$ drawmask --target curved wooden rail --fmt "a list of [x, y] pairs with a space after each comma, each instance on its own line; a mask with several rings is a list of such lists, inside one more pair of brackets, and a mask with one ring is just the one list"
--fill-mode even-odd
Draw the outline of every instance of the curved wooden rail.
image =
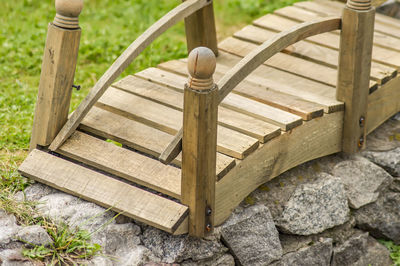
[[90, 109], [98, 100], [103, 95], [106, 90], [115, 80], [132, 62], [137, 56], [159, 36], [178, 22], [211, 3], [209, 0], [189, 0], [184, 2], [169, 12], [154, 24], [132, 43], [112, 65], [98, 81], [86, 97], [71, 116], [51, 144], [49, 149], [54, 151], [62, 145], [71, 135], [74, 132]]
[[[219, 92], [219, 103], [242, 81], [253, 71], [271, 57], [286, 48], [286, 47], [311, 36], [331, 31], [337, 30], [341, 28], [341, 17], [328, 17], [309, 22], [306, 22], [298, 25], [289, 30], [281, 32], [271, 39], [263, 43], [245, 57], [234, 67], [224, 75], [222, 79], [218, 82]], [[182, 148], [182, 139], [183, 131], [181, 129], [161, 155], [159, 159], [164, 163], [169, 163], [178, 155]]]

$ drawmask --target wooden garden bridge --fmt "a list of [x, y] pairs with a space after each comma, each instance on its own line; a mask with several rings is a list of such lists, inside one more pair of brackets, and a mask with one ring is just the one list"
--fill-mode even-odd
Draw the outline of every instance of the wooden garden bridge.
[[[323, 0], [297, 3], [260, 18], [217, 45], [212, 0], [187, 0], [168, 13], [131, 44], [99, 80], [81, 104], [68, 119], [68, 113], [81, 31], [79, 27], [78, 17], [82, 9], [82, 0], [56, 0], [56, 18], [49, 26], [31, 141], [31, 152], [19, 169], [23, 175], [96, 203], [113, 209], [135, 219], [174, 234], [189, 233], [196, 236], [203, 236], [225, 221], [236, 206], [257, 187], [287, 170], [307, 161], [337, 152], [355, 153], [364, 147], [366, 136], [388, 118], [400, 110], [400, 78], [396, 76], [400, 65], [400, 21], [375, 13], [370, 0], [349, 0], [347, 4]], [[113, 82], [122, 72], [152, 41], [181, 19], [185, 19], [189, 58], [167, 62]], [[122, 147], [106, 141], [111, 140], [120, 143]]]

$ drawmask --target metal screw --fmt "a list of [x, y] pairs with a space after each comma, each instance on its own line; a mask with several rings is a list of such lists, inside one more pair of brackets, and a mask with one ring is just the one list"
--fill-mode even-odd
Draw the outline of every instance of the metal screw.
[[364, 127], [365, 123], [365, 117], [361, 116], [359, 120], [359, 125], [360, 127]]
[[212, 226], [209, 222], [206, 226], [206, 231], [209, 232], [211, 231], [211, 228]]
[[81, 86], [80, 85], [72, 85], [72, 87], [76, 89], [78, 92], [81, 88]]
[[364, 144], [364, 138], [362, 137], [361, 136], [358, 142], [358, 147], [361, 148], [362, 148], [362, 147]]
[[211, 208], [207, 207], [206, 212], [206, 213], [209, 217], [212, 213], [212, 212]]

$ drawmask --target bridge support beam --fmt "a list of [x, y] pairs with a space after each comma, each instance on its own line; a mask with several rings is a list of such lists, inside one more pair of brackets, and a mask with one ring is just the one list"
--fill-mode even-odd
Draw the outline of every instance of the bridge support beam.
[[348, 0], [347, 4], [343, 11], [339, 61], [337, 91], [337, 100], [345, 102], [345, 109], [343, 135], [343, 151], [350, 154], [354, 153], [365, 147], [366, 133], [367, 111], [369, 88], [369, 82], [373, 41], [375, 11], [371, 4], [371, 0]]
[[218, 96], [218, 90], [212, 78], [216, 65], [216, 60], [214, 54], [210, 49], [204, 47], [200, 47], [193, 50], [190, 54], [188, 60], [188, 68], [190, 75], [189, 82], [185, 85], [184, 96], [183, 130], [182, 149], [182, 167], [181, 202], [189, 207], [189, 234], [193, 236], [201, 237], [213, 231], [215, 206], [216, 164], [217, 124]]
[[53, 140], [68, 118], [68, 114], [70, 106], [70, 101], [76, 66], [80, 40], [81, 32], [79, 25], [78, 17], [83, 7], [83, 0], [56, 0], [56, 7], [57, 14], [53, 22], [49, 24], [47, 37], [43, 60], [37, 100], [30, 146], [30, 150], [36, 149], [37, 145], [44, 146], [48, 146]]

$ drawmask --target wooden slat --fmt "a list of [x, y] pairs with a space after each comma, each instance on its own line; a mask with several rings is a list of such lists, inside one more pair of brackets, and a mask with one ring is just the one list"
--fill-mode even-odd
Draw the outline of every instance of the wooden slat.
[[107, 208], [111, 208], [118, 212], [122, 212], [127, 216], [168, 232], [173, 233], [183, 221], [186, 217], [189, 209], [185, 206], [168, 199], [164, 198], [114, 179], [94, 171], [57, 157], [38, 150], [33, 150], [19, 168], [19, 170], [23, 175], [56, 188], [63, 191], [93, 202]]
[[[292, 73], [311, 80], [312, 81], [318, 81], [324, 83], [332, 83], [330, 85], [334, 84], [333, 87], [336, 87], [337, 77], [337, 69], [332, 68], [287, 54], [283, 53], [279, 53], [265, 62], [264, 65], [271, 66], [269, 61], [274, 59], [275, 56], [279, 56], [279, 60], [276, 60], [276, 64], [282, 62], [282, 65], [288, 65], [287, 72]], [[246, 55], [257, 46], [256, 44], [230, 37], [219, 44], [220, 49], [232, 54], [242, 57]], [[372, 92], [378, 88], [377, 82], [370, 80], [370, 91]], [[277, 73], [273, 76], [269, 75], [262, 75], [266, 78], [274, 78]], [[316, 87], [317, 83], [313, 82], [311, 83], [305, 82], [314, 86], [310, 87]], [[246, 80], [252, 80], [252, 75], [250, 75]], [[286, 82], [283, 86], [287, 86], [292, 83]], [[318, 84], [319, 87], [324, 88], [328, 88], [325, 86]], [[291, 76], [291, 80], [296, 79], [296, 77]], [[334, 98], [334, 94], [327, 96]], [[218, 62], [222, 61], [220, 58]], [[303, 89], [305, 86], [302, 86], [302, 91]], [[302, 98], [302, 95], [298, 96]], [[294, 96], [299, 94], [296, 93]], [[287, 74], [283, 76], [288, 76]]]
[[[282, 8], [275, 11], [274, 14], [278, 15], [285, 18], [295, 21], [301, 22], [308, 21], [319, 18], [324, 16], [320, 13], [318, 13], [295, 6], [289, 6]], [[392, 37], [380, 32], [374, 31], [374, 45], [377, 46], [383, 47], [387, 49], [395, 51], [400, 52], [400, 39]], [[339, 35], [341, 31], [334, 31], [333, 34]]]
[[[93, 107], [83, 121], [80, 127], [83, 130], [104, 138], [113, 140], [124, 145], [155, 157], [158, 157], [165, 148], [172, 140], [173, 136], [143, 124], [119, 115], [104, 110], [97, 107]], [[217, 170], [216, 168], [217, 177], [220, 179], [235, 166], [235, 160], [232, 158], [217, 152]], [[172, 163], [180, 167], [181, 165], [181, 155], [179, 154]]]
[[176, 167], [165, 165], [159, 161], [129, 150], [101, 140], [83, 133], [77, 131], [56, 151], [65, 156], [86, 164], [136, 183], [150, 188], [178, 199], [181, 197], [181, 171]]
[[[312, 44], [305, 41], [300, 41], [284, 49], [284, 52], [296, 56], [307, 59], [332, 68], [337, 68], [338, 64], [338, 51], [321, 46]], [[276, 32], [258, 27], [254, 26], [248, 26], [243, 29], [235, 33], [234, 36], [240, 39], [258, 44], [260, 44], [276, 35]], [[373, 62], [371, 69], [371, 78], [382, 85], [398, 73], [394, 68], [380, 64], [380, 63]]]
[[[267, 15], [262, 17], [254, 22], [255, 25], [272, 31], [279, 32], [287, 30], [299, 24], [301, 22], [296, 21], [272, 14]], [[372, 57], [373, 61], [382, 64], [389, 66], [396, 69], [400, 69], [400, 53], [398, 52], [377, 46], [374, 46]], [[332, 49], [339, 50], [340, 35], [332, 32], [328, 32], [318, 35], [312, 36], [306, 39], [306, 41], [327, 47]], [[396, 46], [400, 46], [400, 40], [399, 38]]]
[[[319, 3], [316, 1], [308, 1], [306, 2], [300, 2], [293, 4], [295, 5], [308, 10], [315, 11], [322, 14], [327, 15], [337, 15], [341, 14], [342, 10], [342, 8], [329, 5], [329, 1], [326, 1]], [[382, 23], [383, 19], [381, 14], [376, 14], [376, 19], [377, 23], [375, 23], [375, 31], [377, 31], [385, 34], [392, 37], [396, 38], [400, 38], [400, 28], [396, 27], [393, 27], [386, 23]], [[396, 23], [392, 23], [394, 24], [398, 24], [398, 22]]]
[[[288, 113], [281, 110], [238, 95], [232, 94], [233, 95], [228, 95], [220, 105], [227, 108], [249, 115], [280, 127], [283, 131], [289, 130], [301, 124], [303, 120], [299, 116]], [[183, 84], [186, 82], [187, 78], [159, 69], [153, 68], [149, 68], [136, 74], [136, 76], [146, 79], [159, 84], [166, 85], [177, 90], [183, 90]], [[257, 105], [257, 109], [253, 107]]]
[[209, 4], [208, 0], [188, 0], [178, 6], [169, 12], [150, 27], [130, 45], [102, 76], [88, 94], [72, 115], [53, 141], [49, 148], [51, 150], [55, 150], [73, 133], [85, 116], [106, 90], [113, 82], [130, 64], [141, 52], [159, 36], [182, 19], [190, 15], [201, 8]]
[[[291, 95], [279, 92], [270, 88], [264, 84], [250, 81], [253, 75], [250, 75], [234, 89], [233, 92], [240, 95], [277, 108], [294, 114], [300, 116], [304, 120], [309, 120], [322, 115], [322, 112], [325, 106], [315, 103], [310, 102], [296, 96]], [[185, 66], [187, 64], [185, 59], [181, 60], [174, 60], [163, 63], [158, 66], [160, 68], [182, 76], [188, 76]], [[213, 77], [217, 83], [230, 68], [217, 63], [217, 67]], [[223, 57], [225, 52], [220, 52]]]
[[264, 145], [236, 167], [216, 185], [216, 212], [215, 221], [216, 225], [223, 223], [229, 216], [234, 208], [248, 195], [258, 187], [282, 173], [304, 162], [341, 151], [341, 139], [343, 119], [343, 112], [336, 112], [304, 123], [303, 125], [293, 130], [289, 133], [285, 133]]
[[[123, 91], [115, 88], [109, 88], [109, 90], [102, 96], [97, 105], [103, 108], [127, 117], [173, 135], [178, 132], [182, 125], [182, 113], [178, 111]], [[240, 133], [218, 125], [218, 135], [217, 150], [222, 153], [239, 159], [243, 159], [257, 148], [259, 144], [258, 140]]]
[[[280, 128], [276, 126], [255, 118], [223, 107], [219, 107], [218, 118], [219, 124], [223, 126], [239, 132], [257, 139], [262, 143], [264, 143], [280, 134]], [[154, 83], [132, 76], [128, 76], [113, 85], [114, 87], [156, 102], [181, 111], [183, 110], [183, 97], [182, 93]], [[187, 64], [180, 62], [183, 64], [188, 65]]]
[[[329, 113], [343, 110], [344, 105], [336, 100], [336, 93], [334, 88], [294, 75], [265, 66], [261, 66], [252, 72], [246, 79], [258, 84], [264, 84], [270, 89], [301, 98], [305, 100], [323, 105], [326, 113]], [[229, 47], [230, 54], [220, 52], [220, 55], [217, 62], [228, 67], [232, 67], [240, 61], [240, 57], [234, 55], [237, 54], [246, 54], [251, 51], [253, 44], [237, 40], [237, 42], [232, 38], [228, 38], [224, 42], [220, 43], [220, 47], [228, 47], [229, 43], [237, 44], [233, 47]], [[240, 41], [244, 45], [238, 45]]]

